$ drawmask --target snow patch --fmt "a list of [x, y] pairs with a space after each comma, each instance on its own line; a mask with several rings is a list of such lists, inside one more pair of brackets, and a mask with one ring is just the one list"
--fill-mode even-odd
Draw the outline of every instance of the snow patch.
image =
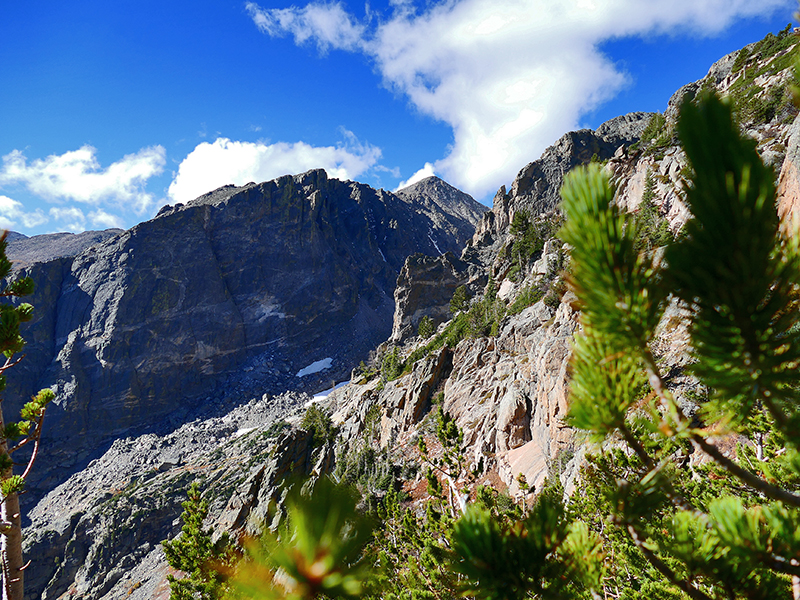
[[304, 404], [304, 407], [307, 408], [314, 404], [325, 400], [330, 393], [339, 388], [348, 384], [350, 381], [344, 381], [335, 384], [332, 388], [316, 393], [311, 399]]
[[431, 235], [431, 231], [430, 233], [429, 231], [428, 236], [430, 240], [433, 244], [439, 254], [439, 255], [443, 254], [438, 245]]
[[327, 397], [330, 393], [337, 389], [341, 388], [342, 386], [347, 385], [350, 381], [346, 381], [335, 384], [332, 388], [317, 393], [314, 395], [312, 400], [315, 401], [320, 400]]
[[384, 262], [388, 264], [388, 261], [387, 261], [385, 256], [380, 248], [378, 248], [379, 252], [382, 257]]
[[234, 434], [234, 438], [238, 438], [256, 429], [256, 427], [250, 427], [246, 428], [241, 428], [237, 430]]
[[302, 377], [322, 371], [328, 369], [332, 366], [332, 358], [329, 357], [324, 359], [314, 362], [299, 371], [296, 375], [296, 377]]

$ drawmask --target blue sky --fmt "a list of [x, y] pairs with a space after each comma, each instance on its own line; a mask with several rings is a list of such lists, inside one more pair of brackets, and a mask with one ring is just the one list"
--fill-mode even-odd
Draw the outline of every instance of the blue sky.
[[664, 110], [669, 97], [679, 86], [702, 77], [714, 60], [792, 22], [797, 3], [782, 0], [572, 0], [488, 0], [331, 2], [137, 0], [62, 2], [32, 0], [4, 5], [0, 12], [0, 224], [27, 234], [131, 226], [154, 215], [160, 206], [182, 202], [227, 183], [241, 184], [323, 166], [331, 176], [353, 179], [391, 190], [413, 178], [433, 172], [488, 204], [499, 185], [509, 185], [518, 171], [570, 128], [595, 127], [608, 118], [634, 110]]

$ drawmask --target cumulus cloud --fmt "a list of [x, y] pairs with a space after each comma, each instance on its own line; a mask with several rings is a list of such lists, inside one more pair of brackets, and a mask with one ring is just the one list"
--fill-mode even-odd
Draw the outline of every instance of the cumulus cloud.
[[418, 11], [408, 2], [392, 2], [392, 12], [384, 19], [357, 20], [338, 3], [313, 2], [303, 7], [264, 9], [251, 2], [245, 6], [259, 30], [270, 36], [292, 35], [297, 44], [316, 44], [322, 53], [332, 48], [363, 53], [372, 60], [387, 86], [407, 96], [420, 111], [451, 125], [455, 139], [448, 154], [433, 165], [437, 172], [474, 195], [483, 196], [514, 177], [518, 169], [566, 131], [577, 127], [582, 116], [616, 94], [626, 83], [626, 76], [598, 50], [600, 43], [615, 37], [678, 33], [713, 35], [740, 18], [767, 14], [786, 5], [785, 0], [674, 0], [670, 2], [645, 2], [639, 0], [439, 0]]
[[82, 211], [76, 207], [54, 207], [49, 210], [50, 217], [59, 223], [60, 230], [65, 230], [77, 233], [86, 230], [86, 218]]
[[123, 220], [117, 215], [112, 214], [100, 209], [89, 212], [88, 215], [89, 219], [94, 227], [101, 229], [116, 228], [124, 228]]
[[13, 229], [21, 224], [24, 228], [33, 228], [48, 222], [48, 218], [40, 208], [30, 212], [25, 211], [22, 203], [6, 196], [0, 194], [0, 229]]
[[350, 131], [342, 130], [345, 141], [337, 146], [317, 147], [302, 142], [290, 143], [279, 142], [274, 144], [233, 141], [227, 138], [218, 138], [212, 143], [202, 142], [181, 163], [167, 193], [174, 202], [186, 202], [226, 184], [242, 185], [252, 181], [258, 182], [276, 178], [288, 174], [295, 174], [315, 168], [324, 168], [330, 178], [353, 179], [376, 165], [381, 156], [380, 149], [367, 143], [361, 143]]
[[87, 145], [76, 150], [29, 161], [20, 150], [15, 150], [3, 157], [0, 169], [0, 185], [21, 184], [34, 194], [48, 201], [59, 201], [68, 200], [90, 204], [110, 203], [132, 208], [139, 215], [146, 213], [153, 206], [155, 198], [145, 190], [146, 183], [151, 177], [162, 173], [165, 161], [165, 149], [160, 146], [145, 148], [134, 154], [127, 155], [103, 169], [96, 158], [96, 149]]
[[401, 189], [412, 185], [428, 177], [435, 175], [434, 165], [430, 163], [425, 163], [424, 167], [415, 172], [408, 180], [400, 182], [394, 191], [397, 191]]
[[298, 45], [310, 42], [314, 42], [322, 53], [327, 52], [330, 48], [345, 49], [359, 49], [363, 44], [365, 27], [347, 13], [340, 3], [324, 4], [312, 3], [303, 8], [274, 9], [264, 10], [251, 1], [244, 6], [256, 25], [262, 32], [272, 36], [292, 35]]

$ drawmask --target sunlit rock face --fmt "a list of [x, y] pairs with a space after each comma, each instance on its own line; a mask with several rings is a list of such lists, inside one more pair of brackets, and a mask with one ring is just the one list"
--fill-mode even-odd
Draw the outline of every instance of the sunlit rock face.
[[217, 396], [257, 389], [269, 393], [293, 389], [312, 390], [346, 378], [353, 366], [391, 333], [395, 282], [406, 257], [416, 252], [431, 254], [460, 250], [459, 244], [470, 237], [481, 205], [462, 193], [438, 196], [427, 187], [424, 199], [407, 189], [402, 197], [358, 183], [328, 179], [323, 169], [258, 184], [222, 187], [183, 206], [165, 207], [158, 216], [129, 230], [90, 235], [18, 239], [10, 248], [11, 259], [38, 284], [33, 298], [36, 319], [22, 332], [28, 343], [25, 360], [13, 371], [7, 403], [12, 408], [40, 388], [53, 387], [58, 397], [48, 411], [45, 428], [47, 450], [35, 472], [32, 496], [51, 488], [112, 439], [133, 429], [151, 429], [170, 419], [177, 424], [199, 406]]

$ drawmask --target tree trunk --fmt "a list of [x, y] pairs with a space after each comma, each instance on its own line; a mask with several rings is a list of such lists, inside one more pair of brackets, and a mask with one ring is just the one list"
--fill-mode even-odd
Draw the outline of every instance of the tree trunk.
[[[14, 492], [5, 497], [0, 506], [0, 521], [3, 531], [0, 537], [0, 561], [2, 565], [2, 600], [23, 600], [24, 591], [23, 584], [22, 540], [21, 517], [18, 494]], [[8, 441], [3, 438], [0, 442], [0, 454], [10, 458], [8, 452]], [[1, 479], [5, 480], [13, 475], [13, 467], [10, 467], [2, 473]], [[5, 420], [0, 410], [0, 431], [5, 430]]]
[[3, 574], [3, 600], [23, 600], [23, 594], [24, 590], [23, 583], [22, 535], [21, 518], [18, 493], [11, 493], [2, 504], [2, 520], [10, 525], [10, 529], [2, 536]]

